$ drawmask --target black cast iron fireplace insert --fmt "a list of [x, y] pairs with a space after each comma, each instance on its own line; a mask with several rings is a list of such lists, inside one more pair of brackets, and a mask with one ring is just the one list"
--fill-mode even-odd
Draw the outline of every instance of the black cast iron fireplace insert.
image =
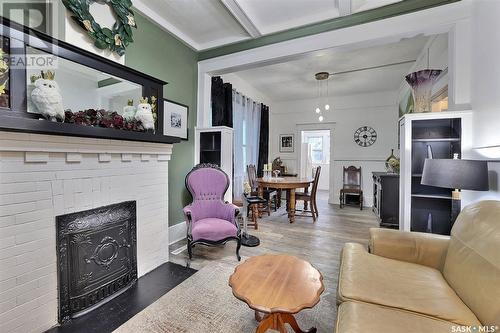
[[58, 275], [59, 297], [59, 322], [62, 323], [86, 313], [103, 304], [127, 289], [137, 281], [136, 228], [136, 201], [129, 201], [121, 203], [56, 217], [57, 235]]

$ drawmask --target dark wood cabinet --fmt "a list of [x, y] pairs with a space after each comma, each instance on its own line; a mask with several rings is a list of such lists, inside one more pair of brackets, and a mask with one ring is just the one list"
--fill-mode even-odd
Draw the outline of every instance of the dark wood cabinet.
[[381, 227], [394, 228], [399, 228], [399, 176], [398, 174], [383, 172], [373, 172], [373, 211], [379, 219]]

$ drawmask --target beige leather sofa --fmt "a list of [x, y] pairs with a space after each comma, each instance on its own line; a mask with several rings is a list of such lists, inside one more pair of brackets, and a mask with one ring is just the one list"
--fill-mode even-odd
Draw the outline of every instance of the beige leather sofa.
[[429, 234], [382, 229], [371, 229], [370, 254], [361, 244], [347, 243], [343, 250], [339, 276], [338, 295], [339, 306], [336, 327], [336, 333], [382, 332], [387, 333], [413, 332], [417, 333], [462, 332], [463, 326], [488, 326], [486, 331], [479, 328], [474, 332], [500, 332], [500, 201], [484, 201], [466, 207], [459, 216], [449, 237]]

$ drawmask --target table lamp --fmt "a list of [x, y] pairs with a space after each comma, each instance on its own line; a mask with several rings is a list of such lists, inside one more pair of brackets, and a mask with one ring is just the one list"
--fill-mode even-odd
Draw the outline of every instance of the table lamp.
[[421, 183], [423, 185], [428, 185], [437, 187], [454, 189], [452, 193], [452, 209], [451, 222], [454, 223], [461, 210], [461, 203], [460, 190], [489, 191], [488, 166], [486, 161], [458, 159], [457, 154], [453, 159], [425, 159]]

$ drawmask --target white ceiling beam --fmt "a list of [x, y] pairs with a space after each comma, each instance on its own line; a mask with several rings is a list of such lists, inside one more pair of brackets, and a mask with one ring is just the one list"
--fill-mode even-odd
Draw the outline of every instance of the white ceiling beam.
[[352, 14], [352, 0], [335, 0], [335, 4], [339, 12], [339, 15], [342, 16], [347, 16]]
[[252, 21], [246, 14], [240, 6], [236, 0], [220, 0], [222, 3], [246, 31], [252, 38], [256, 38], [261, 36], [262, 34]]
[[191, 48], [196, 51], [200, 51], [201, 49], [200, 45], [191, 38], [169, 22], [155, 11], [146, 5], [146, 0], [134, 0], [133, 4], [134, 8], [147, 17], [158, 24], [162, 28], [168, 32], [172, 34], [182, 41]]

